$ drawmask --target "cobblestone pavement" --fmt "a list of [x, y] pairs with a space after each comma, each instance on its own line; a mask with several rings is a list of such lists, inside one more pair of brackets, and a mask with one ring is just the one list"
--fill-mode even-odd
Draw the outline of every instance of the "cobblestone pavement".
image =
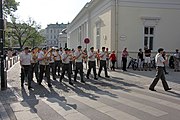
[[[169, 92], [165, 92], [162, 87], [161, 82], [159, 82], [156, 88], [158, 92], [152, 92], [147, 89], [152, 80], [155, 74], [155, 70], [151, 71], [138, 71], [128, 70], [128, 72], [123, 72], [120, 70], [113, 71], [109, 71], [110, 78], [101, 78], [98, 80], [91, 79], [89, 80], [85, 79], [86, 83], [82, 85], [79, 81], [73, 86], [69, 85], [67, 79], [64, 80], [63, 83], [59, 83], [59, 79], [52, 81], [53, 88], [49, 88], [44, 80], [42, 86], [37, 85], [35, 78], [32, 86], [34, 89], [29, 91], [26, 85], [23, 90], [20, 86], [20, 66], [17, 62], [8, 72], [8, 83], [9, 89], [0, 93], [0, 98], [1, 102], [0, 106], [2, 113], [0, 111], [1, 119], [19, 120], [23, 119], [30, 120], [79, 120], [91, 120], [89, 119], [98, 120], [155, 120], [179, 120], [180, 115], [178, 114], [180, 111], [180, 85], [179, 87], [180, 79], [180, 74], [176, 73], [169, 69], [169, 75], [166, 76], [169, 86], [173, 88], [173, 90]], [[93, 79], [93, 76], [89, 77]]]

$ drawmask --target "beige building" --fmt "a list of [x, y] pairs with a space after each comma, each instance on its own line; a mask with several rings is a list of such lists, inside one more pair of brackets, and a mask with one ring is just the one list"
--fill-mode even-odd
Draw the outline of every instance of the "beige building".
[[136, 52], [137, 52], [139, 48], [143, 48], [146, 46], [156, 52], [159, 47], [163, 47], [168, 52], [172, 52], [175, 48], [179, 48], [180, 42], [180, 30], [179, 32], [180, 26], [180, 0], [91, 0], [91, 2], [87, 3], [84, 7], [69, 25], [67, 31], [68, 35], [68, 47], [75, 48], [79, 45], [81, 45], [85, 48], [86, 47], [83, 41], [84, 37], [89, 37], [91, 41], [88, 47], [93, 46], [98, 49], [104, 46], [109, 48], [111, 50], [116, 50], [119, 61], [122, 55], [120, 54], [124, 47], [127, 47], [129, 52], [130, 52], [130, 56], [136, 56]]
[[58, 47], [58, 44], [62, 44], [60, 43], [59, 42], [59, 35], [62, 31], [63, 29], [67, 28], [67, 24], [62, 24], [64, 23], [59, 24], [57, 23], [55, 24], [51, 24], [47, 25], [46, 29], [45, 30], [46, 45], [46, 46], [51, 47]]

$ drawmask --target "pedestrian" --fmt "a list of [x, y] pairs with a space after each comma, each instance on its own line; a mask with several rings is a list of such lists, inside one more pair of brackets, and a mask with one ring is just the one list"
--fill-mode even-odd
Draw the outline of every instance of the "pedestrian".
[[180, 72], [179, 66], [180, 62], [180, 53], [178, 49], [176, 49], [176, 52], [174, 54], [174, 71], [176, 72]]
[[151, 70], [151, 50], [146, 47], [145, 48], [145, 57], [144, 64], [145, 62], [144, 68], [145, 66], [145, 70], [146, 72], [148, 68], [150, 72]]
[[100, 65], [98, 73], [98, 76], [101, 77], [101, 74], [100, 76], [102, 69], [103, 67], [105, 72], [105, 77], [109, 78], [107, 71], [106, 60], [107, 56], [105, 55], [107, 55], [105, 51], [105, 47], [102, 47], [102, 52], [99, 54], [100, 58]]
[[27, 47], [25, 47], [23, 52], [20, 54], [20, 58], [21, 72], [21, 86], [23, 89], [24, 85], [24, 81], [26, 76], [28, 80], [28, 89], [30, 90], [32, 88], [31, 83], [32, 79], [32, 75], [31, 70], [32, 72], [31, 65], [32, 57], [30, 53], [29, 52], [29, 48]]
[[122, 59], [123, 65], [122, 69], [123, 71], [127, 71], [126, 67], [127, 65], [127, 58], [129, 54], [128, 53], [127, 48], [123, 48], [125, 49], [122, 51]]
[[[159, 48], [158, 51], [158, 52], [155, 57], [156, 67], [156, 71], [157, 69], [156, 75], [152, 83], [149, 88], [149, 90], [153, 91], [157, 91], [154, 89], [160, 78], [161, 80], [165, 91], [168, 91], [172, 89], [171, 87], [170, 89], [165, 79], [164, 70], [163, 72], [164, 64], [165, 62], [166, 64], [168, 60], [167, 59], [165, 60], [162, 56], [164, 48], [163, 50], [163, 48]], [[167, 55], [166, 56], [167, 58]]]
[[81, 49], [82, 47], [83, 46], [78, 46], [76, 52], [75, 50], [74, 57], [76, 66], [75, 70], [74, 81], [77, 82], [77, 79], [76, 81], [78, 71], [79, 71], [81, 79], [81, 82], [84, 83], [85, 83], [83, 76], [83, 58], [85, 57], [85, 53], [83, 53]]
[[88, 55], [88, 68], [87, 75], [86, 76], [88, 80], [89, 78], [89, 74], [91, 73], [91, 69], [93, 69], [94, 77], [95, 80], [97, 80], [96, 66], [96, 63], [95, 58], [97, 58], [97, 54], [94, 50], [94, 47], [91, 47], [89, 52]]
[[35, 47], [36, 48], [32, 49], [31, 53], [32, 59], [31, 64], [32, 72], [31, 70], [32, 74], [31, 77], [32, 75], [32, 81], [34, 77], [33, 78], [34, 75], [33, 74], [35, 73], [35, 76], [38, 84], [39, 79], [38, 68], [38, 54], [39, 48]]
[[140, 47], [138, 54], [138, 70], [141, 71], [139, 70], [143, 71], [143, 63], [144, 59], [143, 56], [143, 52], [141, 48]]
[[109, 57], [112, 64], [111, 69], [111, 70], [115, 71], [115, 63], [117, 60], [115, 53], [114, 49], [110, 55], [110, 57]]
[[39, 82], [39, 85], [41, 85], [43, 77], [44, 72], [45, 74], [47, 79], [48, 87], [52, 87], [50, 77], [50, 68], [49, 64], [50, 56], [49, 52], [51, 51], [51, 47], [47, 52], [46, 48], [43, 48], [43, 50], [39, 52], [38, 57], [39, 62], [40, 66]]
[[71, 80], [71, 74], [70, 65], [70, 61], [71, 57], [69, 53], [69, 49], [67, 48], [65, 48], [64, 53], [62, 55], [62, 73], [60, 78], [60, 82], [62, 82], [62, 80], [64, 77], [66, 71], [68, 73], [69, 83], [70, 85], [74, 85], [73, 84]]

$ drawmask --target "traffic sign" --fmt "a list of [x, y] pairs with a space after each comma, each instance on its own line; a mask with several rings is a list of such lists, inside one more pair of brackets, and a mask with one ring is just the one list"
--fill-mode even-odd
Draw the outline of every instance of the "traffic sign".
[[85, 38], [84, 41], [85, 45], [86, 44], [90, 43], [90, 39], [89, 38]]

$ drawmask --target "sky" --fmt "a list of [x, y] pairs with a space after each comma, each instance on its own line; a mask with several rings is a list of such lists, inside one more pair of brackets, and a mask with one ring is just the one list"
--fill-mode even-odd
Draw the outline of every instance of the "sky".
[[33, 20], [34, 20], [39, 24], [40, 24], [42, 29], [44, 29], [47, 25], [48, 24], [55, 24], [56, 22], [61, 23], [67, 23], [72, 21], [84, 6], [86, 3], [92, 1], [90, 0], [17, 0], [15, 1], [20, 2], [20, 5], [15, 13], [15, 14], [20, 20], [27, 21], [30, 16]]

